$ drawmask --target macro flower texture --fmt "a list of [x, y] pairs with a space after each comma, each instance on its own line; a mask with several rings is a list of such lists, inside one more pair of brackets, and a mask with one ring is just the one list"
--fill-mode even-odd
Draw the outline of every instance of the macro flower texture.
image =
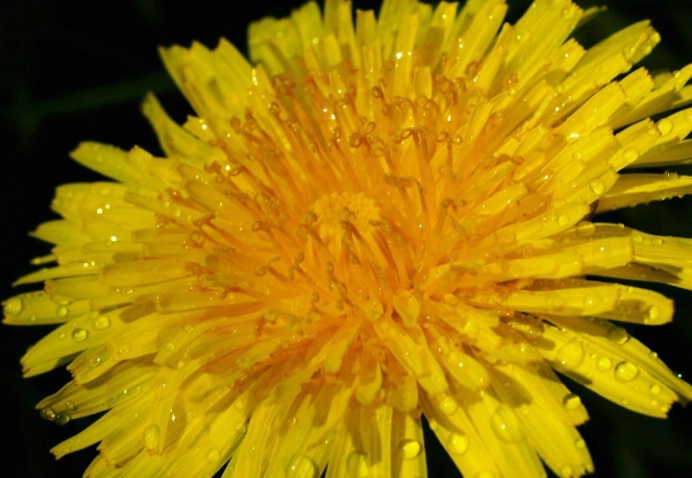
[[661, 39], [647, 21], [635, 23], [586, 50], [570, 35], [600, 10], [582, 9], [567, 0], [536, 0], [514, 25], [503, 22], [507, 6], [502, 0], [469, 0], [464, 4], [384, 0], [379, 12], [354, 10], [347, 0], [326, 0], [323, 9], [310, 2], [283, 19], [266, 18], [249, 26], [249, 60], [224, 39], [213, 50], [199, 44], [161, 48], [162, 61], [195, 112], [182, 126], [173, 122], [152, 94], [142, 104], [164, 152], [159, 158], [138, 147], [126, 151], [92, 141], [80, 144], [71, 157], [108, 178], [102, 181], [59, 186], [52, 207], [62, 218], [41, 224], [33, 235], [54, 245], [50, 255], [33, 261], [42, 267], [17, 281], [38, 286], [3, 302], [6, 325], [57, 324], [21, 359], [26, 377], [67, 365], [73, 380], [37, 405], [43, 418], [59, 423], [98, 414], [93, 424], [51, 449], [57, 458], [94, 445], [99, 453], [85, 472], [86, 477], [265, 477], [312, 478], [427, 477], [423, 428], [425, 421], [465, 478], [542, 477], [549, 469], [562, 478], [593, 473], [593, 462], [576, 427], [588, 419], [586, 408], [569, 386], [573, 381], [634, 412], [663, 418], [674, 403], [692, 400], [692, 388], [617, 323], [660, 325], [673, 319], [673, 301], [646, 286], [651, 282], [692, 290], [692, 239], [660, 236], [597, 220], [600, 213], [691, 193], [692, 179], [669, 170], [692, 159], [691, 85], [692, 66], [654, 75], [636, 65]]

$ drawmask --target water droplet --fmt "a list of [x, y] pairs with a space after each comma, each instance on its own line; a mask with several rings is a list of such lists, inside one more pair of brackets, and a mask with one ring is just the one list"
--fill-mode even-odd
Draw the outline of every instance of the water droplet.
[[660, 394], [661, 390], [660, 386], [658, 384], [654, 384], [649, 388], [649, 392], [653, 395], [657, 395]]
[[353, 452], [347, 457], [346, 462], [346, 469], [348, 474], [354, 477], [359, 478], [363, 478], [367, 477], [369, 473], [369, 469], [366, 456], [363, 452]]
[[53, 421], [56, 424], [61, 426], [65, 425], [69, 422], [71, 418], [69, 414], [63, 411], [56, 414], [55, 415]]
[[584, 350], [579, 339], [575, 338], [566, 343], [557, 351], [556, 358], [559, 363], [564, 367], [568, 369], [572, 369], [576, 368], [582, 364], [584, 359]]
[[562, 11], [562, 15], [563, 19], [569, 19], [573, 17], [575, 13], [575, 9], [574, 8], [565, 7]]
[[581, 400], [579, 396], [575, 394], [570, 393], [563, 398], [563, 404], [565, 408], [569, 410], [573, 410], [578, 409], [581, 405]]
[[679, 175], [676, 171], [670, 170], [666, 170], [663, 175], [666, 180], [670, 181], [674, 181], [678, 179], [679, 179]]
[[594, 194], [598, 195], [602, 195], [605, 191], [605, 185], [602, 181], [598, 180], [594, 180], [589, 183], [590, 188]]
[[612, 361], [607, 357], [600, 357], [596, 362], [596, 366], [598, 370], [602, 371], [606, 371], [609, 370], [612, 366]]
[[92, 367], [96, 367], [110, 360], [111, 356], [111, 347], [107, 345], [103, 345], [97, 349], [93, 354], [89, 362]]
[[57, 316], [62, 318], [67, 316], [68, 312], [68, 311], [67, 307], [61, 306], [56, 311]]
[[569, 215], [565, 214], [560, 214], [559, 216], [558, 214], [557, 221], [558, 225], [563, 226], [568, 224], [569, 222]]
[[623, 382], [631, 381], [638, 375], [639, 371], [635, 365], [628, 361], [624, 361], [617, 364], [614, 370], [615, 378]]
[[452, 433], [449, 438], [448, 445], [449, 452], [460, 455], [465, 453], [468, 449], [469, 439], [467, 435], [463, 433]]
[[657, 127], [663, 137], [667, 135], [672, 131], [673, 127], [673, 125], [671, 121], [667, 119], [662, 119], [657, 123]]
[[447, 415], [454, 413], [459, 408], [455, 400], [451, 396], [447, 395], [442, 395], [439, 399], [439, 405], [444, 414], [449, 414]]
[[52, 421], [54, 421], [56, 415], [53, 409], [51, 408], [42, 408], [40, 411], [40, 417], [45, 420]]
[[110, 321], [108, 317], [102, 315], [97, 317], [92, 320], [92, 325], [94, 329], [98, 330], [102, 330], [107, 329], [110, 325]]
[[574, 473], [572, 468], [566, 465], [561, 468], [560, 472], [560, 476], [563, 477], [567, 478], [572, 477]]
[[623, 157], [626, 161], [629, 165], [630, 164], [636, 160], [639, 156], [639, 152], [637, 149], [633, 148], [628, 148], [623, 151]]
[[607, 333], [607, 337], [610, 341], [619, 345], [625, 344], [629, 339], [629, 334], [624, 328], [616, 326], [612, 326]]
[[308, 457], [304, 455], [295, 455], [289, 459], [285, 471], [287, 478], [313, 478], [317, 476], [318, 472], [317, 467], [313, 461]]
[[72, 339], [76, 342], [82, 342], [87, 339], [88, 335], [88, 331], [84, 329], [80, 328], [75, 328], [72, 332], [71, 337], [72, 335]]
[[23, 308], [23, 303], [21, 299], [16, 297], [8, 300], [4, 303], [3, 311], [5, 316], [10, 317], [16, 316], [20, 313]]
[[516, 443], [526, 438], [518, 420], [512, 411], [512, 410], [503, 405], [501, 405], [491, 417], [491, 427], [498, 437], [503, 441], [510, 443]]
[[143, 439], [144, 447], [149, 450], [152, 450], [157, 447], [160, 436], [160, 429], [158, 425], [149, 425], [144, 429], [143, 434]]
[[656, 306], [651, 306], [648, 311], [647, 315], [648, 321], [653, 322], [657, 321], [660, 317], [660, 309]]
[[584, 440], [580, 438], [576, 440], [575, 443], [576, 448], [581, 449], [582, 449], [586, 448], [586, 444]]
[[417, 457], [421, 453], [422, 449], [421, 445], [418, 441], [414, 440], [405, 440], [400, 443], [399, 448], [404, 459], [409, 460]]

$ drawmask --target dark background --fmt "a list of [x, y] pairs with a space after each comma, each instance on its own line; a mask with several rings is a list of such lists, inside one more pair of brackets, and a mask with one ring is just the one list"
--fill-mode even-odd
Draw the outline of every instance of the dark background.
[[[40, 0], [0, 2], [0, 168], [2, 181], [0, 206], [2, 214], [0, 300], [15, 293], [10, 284], [18, 277], [32, 270], [29, 259], [48, 253], [48, 246], [26, 236], [38, 223], [55, 217], [48, 207], [57, 184], [98, 179], [97, 175], [72, 162], [67, 155], [81, 140], [98, 140], [127, 149], [137, 144], [155, 153], [159, 152], [152, 131], [139, 112], [139, 103], [146, 91], [152, 90], [180, 123], [190, 111], [163, 70], [157, 54], [158, 45], [184, 44], [197, 40], [212, 48], [222, 35], [244, 50], [247, 23], [267, 15], [284, 16], [302, 2], [254, 0], [249, 12], [232, 6], [231, 2], [196, 1], [183, 3], [182, 9], [162, 0], [133, 0], [80, 3]], [[79, 477], [95, 453], [90, 449], [55, 462], [47, 449], [84, 427], [84, 420], [61, 427], [41, 420], [33, 407], [41, 398], [55, 391], [69, 379], [63, 370], [24, 381], [17, 361], [27, 348], [47, 331], [43, 328], [14, 328], [0, 326], [0, 364], [4, 438], [0, 474], [7, 477]], [[675, 407], [668, 422], [629, 413], [575, 385], [593, 419], [581, 429], [594, 458], [598, 477], [633, 478], [692, 476], [692, 408]], [[630, 23], [649, 17], [664, 39], [644, 63], [652, 69], [677, 68], [692, 60], [692, 1], [604, 0], [610, 8], [576, 35], [587, 45]], [[659, 328], [628, 328], [683, 376], [691, 377], [692, 307], [689, 293], [660, 286], [659, 290], [677, 300], [676, 322]], [[628, 210], [606, 218], [654, 232], [692, 237], [692, 201], [688, 198]], [[459, 475], [433, 444], [428, 444], [431, 477]], [[514, 21], [530, 3], [526, 0], [510, 1], [509, 20]], [[372, 7], [378, 2], [360, 2], [358, 7]], [[594, 2], [579, 2], [584, 7]]]

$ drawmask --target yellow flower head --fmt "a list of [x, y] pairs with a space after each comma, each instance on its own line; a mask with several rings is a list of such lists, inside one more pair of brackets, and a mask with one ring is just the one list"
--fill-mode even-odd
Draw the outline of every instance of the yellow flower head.
[[[200, 44], [162, 49], [164, 64], [196, 112], [181, 128], [170, 119], [152, 96], [142, 106], [166, 154], [160, 159], [137, 147], [127, 152], [103, 144], [83, 143], [72, 154], [75, 160], [113, 180], [60, 186], [53, 207], [63, 218], [40, 225], [34, 235], [54, 244], [49, 267], [23, 277], [18, 283], [44, 282], [43, 291], [21, 294], [4, 302], [6, 324], [60, 324], [22, 358], [27, 377], [67, 364], [74, 380], [38, 405], [44, 418], [60, 423], [105, 411], [93, 425], [52, 449], [57, 457], [98, 443], [99, 454], [85, 473], [90, 477], [208, 477], [225, 467], [224, 477], [354, 477], [427, 477], [422, 416], [465, 477], [544, 477], [544, 463], [562, 477], [581, 476], [594, 468], [576, 427], [588, 418], [582, 403], [560, 380], [556, 372], [635, 412], [663, 418], [674, 402], [692, 400], [692, 389], [614, 321], [656, 325], [671, 321], [674, 304], [661, 294], [639, 286], [646, 280], [692, 290], [692, 240], [644, 233], [622, 225], [590, 221], [594, 214], [692, 192], [692, 177], [631, 171], [691, 162], [692, 109], [679, 109], [692, 100], [692, 66], [655, 76], [633, 67], [660, 39], [648, 22], [635, 23], [586, 51], [569, 35], [596, 10], [583, 11], [568, 0], [536, 0], [516, 25], [502, 24], [507, 5], [501, 0], [470, 0], [463, 6], [442, 2], [436, 7], [410, 0], [385, 0], [379, 13], [352, 10], [349, 1], [326, 0], [323, 12], [312, 2], [280, 20], [269, 18], [250, 26], [250, 63], [225, 40], [212, 52]], [[677, 109], [656, 123], [649, 117]]]

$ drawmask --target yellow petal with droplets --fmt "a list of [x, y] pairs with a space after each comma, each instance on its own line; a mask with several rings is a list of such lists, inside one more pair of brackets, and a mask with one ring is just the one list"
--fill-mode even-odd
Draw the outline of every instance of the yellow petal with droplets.
[[[583, 322], [567, 318], [552, 317], [550, 320], [569, 330], [564, 331], [551, 327], [546, 328], [544, 337], [552, 341], [554, 346], [550, 349], [539, 346], [538, 350], [550, 361], [557, 370], [598, 393], [622, 406], [651, 416], [664, 417], [672, 403], [680, 396], [688, 400], [692, 397], [692, 388], [676, 377], [657, 359], [652, 357], [651, 352], [621, 329], [600, 321]], [[655, 396], [640, 391], [652, 389], [656, 391]], [[576, 334], [589, 330], [589, 335]]]
[[644, 204], [654, 201], [683, 196], [692, 193], [692, 176], [681, 176], [674, 172], [668, 172], [661, 174], [632, 174], [621, 176], [615, 184], [599, 201], [597, 212], [601, 212]]
[[45, 281], [43, 292], [18, 295], [3, 303], [7, 324], [62, 323], [27, 353], [22, 363], [28, 376], [68, 363], [73, 382], [41, 403], [43, 417], [59, 424], [88, 414], [106, 412], [94, 425], [52, 450], [59, 456], [98, 442], [98, 454], [85, 476], [213, 475], [226, 466], [223, 477], [270, 476], [301, 478], [387, 476], [406, 478], [426, 475], [422, 413], [464, 476], [546, 476], [541, 460], [559, 476], [580, 476], [592, 471], [592, 463], [575, 426], [588, 419], [584, 407], [552, 371], [558, 371], [626, 407], [662, 417], [673, 402], [692, 400], [692, 388], [669, 371], [650, 351], [603, 318], [654, 326], [671, 320], [674, 304], [660, 293], [641, 288], [592, 280], [591, 276], [655, 282], [692, 289], [691, 239], [647, 235], [620, 225], [590, 223], [592, 213], [692, 192], [689, 177], [629, 175], [629, 168], [685, 164], [692, 158], [690, 109], [663, 114], [692, 102], [691, 66], [654, 75], [642, 68], [626, 74], [660, 39], [645, 20], [587, 49], [571, 33], [601, 9], [582, 10], [569, 0], [536, 0], [515, 25], [503, 24], [507, 6], [503, 0], [477, 0], [433, 6], [413, 0], [385, 0], [380, 13], [357, 11], [353, 23], [350, 1], [326, 0], [323, 14], [315, 2], [293, 10], [289, 18], [260, 20], [249, 31], [250, 63], [224, 39], [212, 50], [198, 43], [161, 49], [163, 61], [196, 113], [181, 128], [150, 95], [141, 109], [155, 130], [165, 157], [156, 157], [137, 147], [128, 152], [96, 143], [82, 143], [72, 157], [114, 181], [61, 186], [51, 207], [63, 218], [40, 226], [34, 235], [56, 246], [33, 264], [45, 267], [18, 282]]
[[545, 372], [540, 367], [532, 371], [519, 366], [501, 365], [496, 367], [493, 379], [494, 388], [501, 400], [515, 409], [515, 415], [525, 431], [528, 440], [547, 464], [561, 476], [578, 476], [593, 472], [593, 463], [584, 442], [571, 421], [564, 421], [563, 414], [586, 416], [586, 412], [578, 396], [570, 393], [566, 388], [563, 396], [554, 401], [547, 401], [540, 395], [541, 384], [547, 382], [546, 377], [538, 374]]

